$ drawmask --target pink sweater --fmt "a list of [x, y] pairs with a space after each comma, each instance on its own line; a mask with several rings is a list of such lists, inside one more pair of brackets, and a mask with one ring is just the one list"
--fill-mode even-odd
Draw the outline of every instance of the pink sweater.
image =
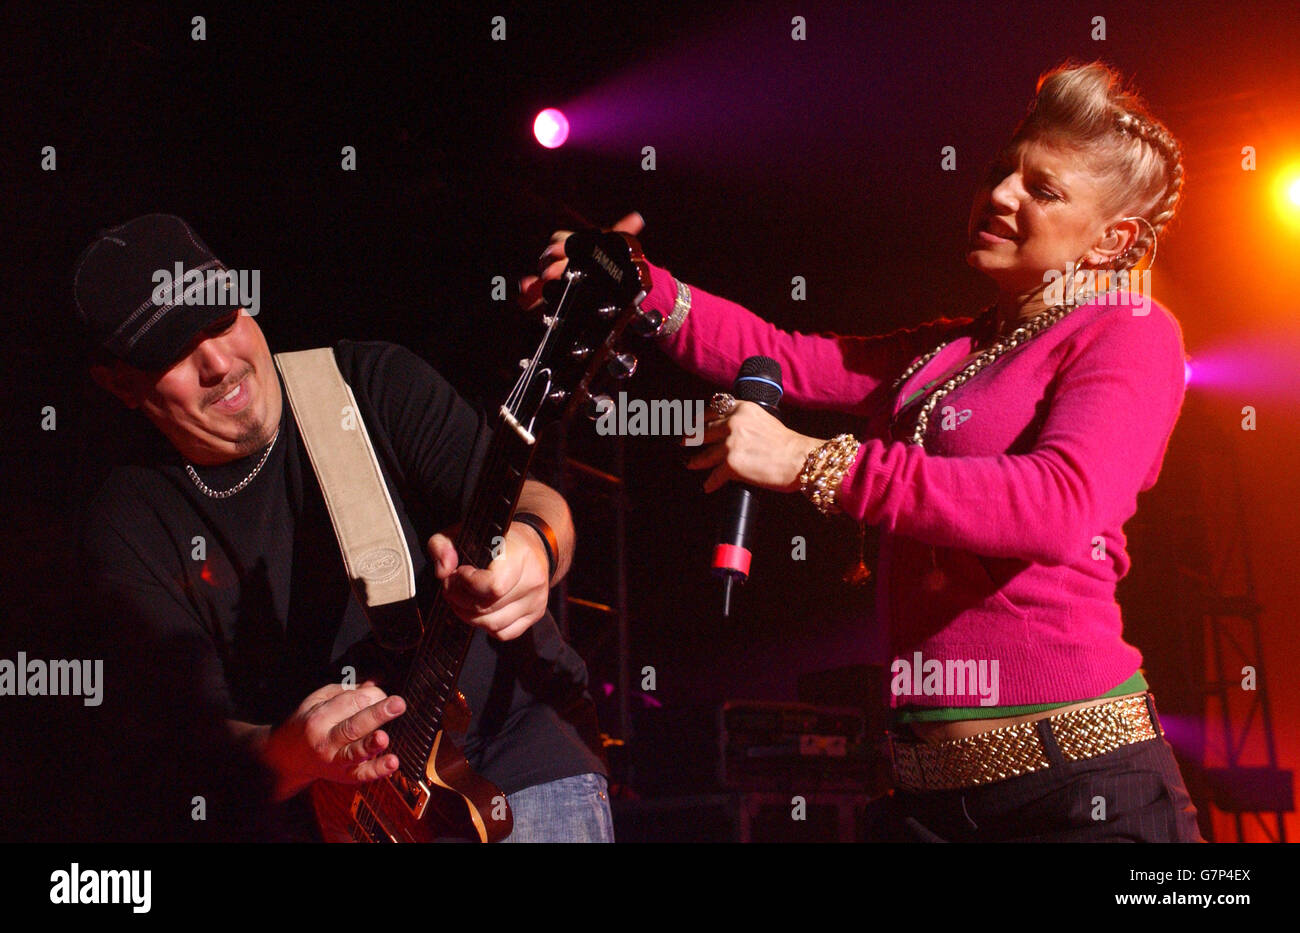
[[[765, 354], [783, 368], [786, 403], [862, 415], [860, 454], [840, 486], [839, 505], [850, 516], [882, 528], [876, 611], [895, 659], [998, 663], [997, 706], [1073, 701], [1098, 696], [1129, 678], [1141, 663], [1140, 651], [1123, 641], [1115, 587], [1131, 566], [1122, 525], [1136, 512], [1137, 494], [1155, 484], [1184, 395], [1184, 349], [1177, 319], [1153, 301], [1142, 308], [1107, 303], [1082, 306], [1024, 345], [1005, 355], [941, 401], [930, 418], [924, 448], [889, 440], [888, 423], [905, 398], [971, 352], [971, 337], [960, 335], [895, 393], [889, 387], [909, 364], [972, 321], [941, 319], [874, 337], [811, 335], [783, 332], [740, 306], [691, 286], [692, 309], [679, 333], [661, 341], [668, 354], [687, 369], [719, 385], [730, 385], [745, 357]], [[991, 705], [973, 685], [964, 692], [892, 697], [892, 704], [934, 707]], [[669, 315], [677, 286], [668, 272], [652, 266], [653, 289], [644, 306]], [[953, 429], [942, 429], [942, 410], [950, 404], [957, 413]]]

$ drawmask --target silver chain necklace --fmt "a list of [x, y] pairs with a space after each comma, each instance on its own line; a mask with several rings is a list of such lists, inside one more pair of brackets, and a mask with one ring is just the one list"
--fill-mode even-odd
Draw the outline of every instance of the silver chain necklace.
[[280, 430], [278, 427], [274, 436], [263, 455], [250, 473], [236, 485], [225, 491], [216, 491], [207, 486], [200, 478], [192, 465], [186, 462], [186, 472], [201, 492], [214, 499], [225, 499], [238, 493], [250, 483], [258, 474], [268, 459], [278, 439]]
[[[927, 398], [917, 415], [917, 421], [908, 442], [923, 447], [930, 414], [945, 396], [1006, 353], [1036, 336], [1093, 296], [1089, 294], [1082, 294], [1068, 302], [1042, 311], [1029, 321], [1013, 330], [1010, 334], [999, 337], [996, 343], [950, 377]], [[910, 365], [892, 385], [892, 390], [896, 392], [913, 374], [922, 368], [952, 341], [945, 341]], [[990, 314], [994, 311], [991, 305], [985, 314]]]

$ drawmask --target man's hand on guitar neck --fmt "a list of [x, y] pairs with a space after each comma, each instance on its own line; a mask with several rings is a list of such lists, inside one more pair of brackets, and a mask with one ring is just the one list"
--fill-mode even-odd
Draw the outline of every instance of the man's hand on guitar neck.
[[233, 735], [249, 742], [274, 773], [276, 780], [272, 796], [278, 801], [289, 799], [318, 779], [350, 784], [363, 783], [393, 774], [399, 766], [396, 755], [384, 753], [390, 738], [380, 727], [405, 712], [406, 704], [401, 697], [388, 695], [370, 680], [358, 685], [329, 684], [310, 694], [285, 722], [275, 728], [230, 721]]
[[445, 597], [458, 616], [468, 623], [484, 629], [500, 640], [510, 640], [522, 634], [546, 612], [549, 595], [549, 562], [541, 539], [533, 529], [519, 523], [512, 523], [499, 550], [499, 556], [485, 570], [459, 564], [457, 551], [451, 539], [444, 534], [435, 534], [428, 542], [429, 555], [436, 565], [436, 577], [444, 582]]
[[446, 534], [435, 534], [428, 540], [428, 553], [435, 566], [435, 574], [443, 583], [447, 602], [460, 618], [504, 641], [517, 638], [542, 617], [547, 609], [550, 587], [564, 577], [572, 560], [575, 535], [570, 512], [562, 497], [550, 487], [533, 480], [527, 480], [520, 495], [518, 509], [539, 515], [551, 528], [557, 541], [556, 568], [552, 578], [546, 547], [536, 530], [522, 523], [511, 523], [494, 560], [484, 569], [459, 565], [459, 557], [451, 537]]

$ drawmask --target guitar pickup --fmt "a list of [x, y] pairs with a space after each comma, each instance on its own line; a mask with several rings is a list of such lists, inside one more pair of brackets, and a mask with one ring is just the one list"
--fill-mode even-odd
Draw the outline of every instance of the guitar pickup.
[[390, 778], [390, 782], [400, 794], [404, 803], [416, 820], [420, 819], [429, 802], [430, 792], [426, 784], [422, 781], [410, 782], [400, 770]]

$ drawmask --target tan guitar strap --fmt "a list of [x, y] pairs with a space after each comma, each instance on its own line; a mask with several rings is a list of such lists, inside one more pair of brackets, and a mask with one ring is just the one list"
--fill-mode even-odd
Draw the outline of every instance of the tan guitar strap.
[[354, 396], [339, 370], [332, 347], [276, 354], [274, 358], [284, 382], [289, 404], [319, 484], [354, 592], [382, 644], [390, 648], [411, 647], [421, 632], [413, 565], [403, 530]]

